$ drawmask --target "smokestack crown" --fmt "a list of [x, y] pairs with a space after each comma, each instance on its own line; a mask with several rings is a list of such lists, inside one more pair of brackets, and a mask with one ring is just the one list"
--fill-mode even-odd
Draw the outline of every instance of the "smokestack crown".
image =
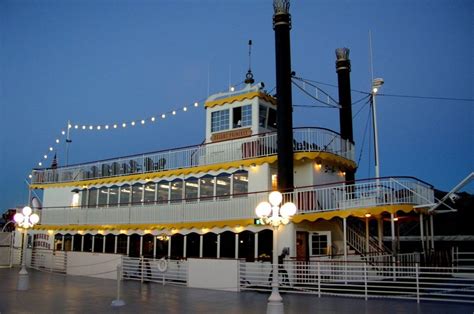
[[346, 70], [351, 71], [351, 66], [349, 57], [350, 49], [348, 48], [337, 48], [335, 51], [337, 59], [336, 60], [336, 72], [338, 72], [341, 70]]

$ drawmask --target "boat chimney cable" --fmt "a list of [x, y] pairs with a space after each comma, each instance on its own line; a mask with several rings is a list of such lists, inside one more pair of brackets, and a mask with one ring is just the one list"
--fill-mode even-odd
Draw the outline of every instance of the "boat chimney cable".
[[[338, 48], [335, 50], [336, 56], [336, 70], [338, 78], [338, 83], [339, 101], [340, 107], [339, 111], [340, 129], [340, 133], [342, 138], [353, 144], [354, 143], [353, 134], [352, 108], [351, 91], [350, 79], [351, 65], [349, 57], [350, 50], [347, 48]], [[354, 171], [347, 170], [345, 177], [346, 181], [354, 181], [355, 177]], [[345, 148], [348, 149], [349, 145]]]
[[248, 71], [246, 75], [245, 84], [252, 84], [255, 82], [253, 78], [253, 75], [251, 69], [251, 52], [252, 40], [249, 40], [248, 44], [249, 48], [248, 56], [249, 60], [249, 67]]
[[294, 165], [293, 156], [293, 133], [292, 110], [291, 52], [290, 41], [291, 17], [289, 10], [290, 3], [289, 0], [273, 0], [274, 11], [273, 20], [273, 27], [275, 34], [275, 50], [276, 72], [277, 123], [278, 173], [277, 180], [278, 190], [282, 192], [292, 191], [294, 187], [294, 178], [293, 169]]

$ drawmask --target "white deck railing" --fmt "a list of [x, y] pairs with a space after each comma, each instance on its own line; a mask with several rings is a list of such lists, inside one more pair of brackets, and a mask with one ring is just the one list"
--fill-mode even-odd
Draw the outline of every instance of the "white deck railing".
[[[409, 299], [418, 301], [425, 300], [474, 303], [474, 296], [473, 292], [474, 282], [473, 277], [461, 277], [452, 272], [452, 268], [432, 267], [421, 267], [417, 262], [411, 266], [403, 266], [386, 264], [382, 265], [371, 263], [300, 262], [295, 262], [279, 265], [279, 286], [282, 291], [289, 293], [315, 294], [319, 296], [326, 295], [333, 295], [349, 297], [374, 298], [386, 298]], [[271, 291], [272, 263], [249, 263], [241, 262], [240, 267], [240, 290]]]
[[[227, 220], [256, 218], [255, 209], [258, 203], [268, 199], [268, 191], [241, 195], [232, 195], [225, 199], [217, 198], [202, 200], [197, 199], [189, 200], [169, 201], [165, 203], [152, 203], [107, 207], [81, 208], [64, 207], [44, 208], [41, 212], [41, 224], [45, 225], [124, 224], [134, 224], [141, 223], [152, 224]], [[405, 178], [383, 178], [364, 181], [349, 185], [339, 183], [330, 185], [299, 188], [290, 193], [284, 193], [284, 199], [290, 199], [297, 204], [298, 214], [312, 213], [350, 209], [356, 207], [364, 207], [402, 204], [417, 205], [432, 203], [434, 198], [433, 187], [417, 179], [404, 177]]]
[[[277, 151], [277, 133], [266, 133], [259, 135], [239, 139], [182, 148], [124, 157], [51, 169], [35, 169], [32, 173], [32, 184], [67, 182], [86, 180], [91, 179], [112, 177], [143, 173], [194, 167], [276, 155]], [[328, 152], [354, 161], [354, 147], [352, 143], [341, 138], [339, 134], [327, 129], [317, 128], [300, 128], [294, 130], [294, 152]]]

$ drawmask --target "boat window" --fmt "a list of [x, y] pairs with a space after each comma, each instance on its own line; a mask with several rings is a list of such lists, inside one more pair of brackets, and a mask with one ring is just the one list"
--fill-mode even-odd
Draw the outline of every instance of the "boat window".
[[250, 105], [244, 105], [246, 106], [242, 106], [242, 126], [250, 126], [252, 123], [252, 106]]
[[118, 203], [118, 187], [116, 186], [114, 186], [109, 188], [109, 200], [108, 202], [109, 206], [116, 206]]
[[154, 182], [149, 182], [145, 185], [144, 198], [144, 202], [147, 203], [152, 203], [155, 201], [155, 197], [156, 185]]
[[88, 192], [88, 206], [91, 207], [96, 207], [97, 203], [97, 191], [99, 191], [95, 188], [90, 188]]
[[179, 179], [171, 182], [171, 187], [170, 200], [175, 202], [180, 201], [183, 199], [183, 181]]
[[132, 203], [134, 204], [138, 204], [142, 202], [143, 200], [143, 185], [138, 183], [132, 186]]
[[197, 178], [189, 178], [185, 180], [185, 198], [187, 202], [192, 202], [197, 200], [198, 196], [199, 183]]
[[85, 234], [83, 238], [83, 252], [91, 252], [92, 250], [92, 237], [94, 237], [90, 234]]
[[276, 130], [277, 128], [277, 117], [276, 113], [277, 113], [275, 109], [271, 108], [269, 108], [268, 121], [268, 123], [267, 128], [271, 130]]
[[102, 253], [103, 251], [104, 240], [104, 236], [101, 234], [96, 234], [94, 237], [94, 243], [93, 252]]
[[81, 207], [85, 207], [87, 206], [88, 196], [88, 191], [87, 189], [83, 189], [81, 192]]
[[240, 171], [238, 172], [233, 174], [233, 191], [234, 197], [245, 196], [247, 192], [248, 194], [248, 172], [246, 171]]
[[114, 253], [115, 249], [115, 238], [116, 236], [112, 234], [107, 234], [105, 237], [105, 253]]
[[231, 175], [227, 174], [228, 173], [225, 173], [218, 175], [216, 179], [216, 195], [219, 199], [228, 198], [230, 198], [229, 197], [231, 193]]
[[242, 107], [238, 106], [240, 107], [237, 107], [233, 108], [233, 128], [240, 128], [242, 125]]
[[265, 128], [267, 123], [267, 107], [260, 105], [259, 108], [259, 126]]
[[162, 182], [158, 182], [157, 187], [157, 202], [160, 203], [164, 203], [168, 202], [169, 196], [169, 182], [165, 181], [160, 181]]
[[229, 109], [225, 109], [225, 110], [216, 111], [211, 113], [211, 132], [215, 132], [229, 129]]
[[252, 114], [251, 105], [244, 105], [246, 106], [241, 106], [233, 108], [233, 128], [238, 128], [251, 125], [251, 120]]
[[79, 251], [79, 253], [82, 249], [82, 235], [80, 234], [75, 234], [73, 237], [73, 251]]
[[107, 187], [103, 187], [99, 189], [99, 196], [98, 203], [99, 207], [102, 207], [107, 205], [108, 193], [108, 189]]
[[328, 236], [327, 232], [322, 232], [318, 233], [314, 232], [315, 233], [311, 233], [310, 248], [311, 255], [324, 255], [328, 254]]
[[131, 189], [129, 185], [124, 185], [120, 187], [120, 205], [123, 206], [127, 205], [130, 203], [130, 199]]
[[200, 178], [200, 198], [201, 200], [208, 199], [212, 199], [214, 195], [214, 186], [215, 178], [211, 176], [207, 176]]

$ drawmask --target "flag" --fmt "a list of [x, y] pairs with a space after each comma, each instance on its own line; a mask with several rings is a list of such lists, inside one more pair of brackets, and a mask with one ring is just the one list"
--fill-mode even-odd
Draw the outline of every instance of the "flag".
[[58, 166], [57, 157], [56, 152], [52, 161], [51, 166], [52, 169], [56, 169]]

